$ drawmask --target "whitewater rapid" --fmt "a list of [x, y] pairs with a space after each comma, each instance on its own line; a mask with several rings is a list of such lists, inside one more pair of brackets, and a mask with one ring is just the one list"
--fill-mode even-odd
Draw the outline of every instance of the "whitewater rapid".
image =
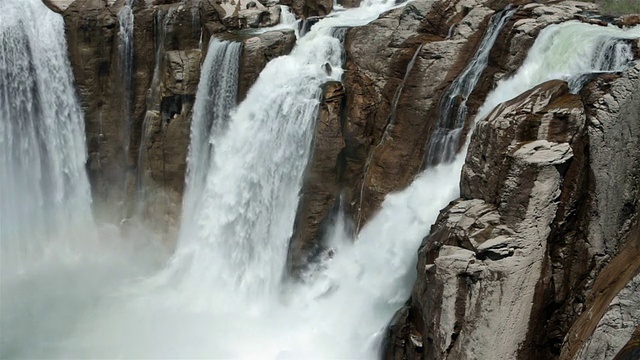
[[[115, 228], [108, 228], [100, 238], [121, 239], [109, 243], [109, 251], [99, 252], [101, 260], [90, 259], [50, 266], [36, 277], [2, 274], [1, 358], [138, 358], [143, 359], [202, 358], [275, 359], [377, 358], [385, 328], [395, 311], [407, 300], [414, 282], [416, 250], [442, 208], [459, 195], [458, 182], [467, 147], [450, 161], [422, 171], [407, 189], [387, 196], [379, 211], [353, 239], [348, 222], [340, 213], [328, 240], [335, 253], [301, 283], [282, 282], [288, 241], [291, 236], [299, 192], [309, 154], [322, 83], [342, 79], [343, 48], [333, 28], [363, 25], [394, 6], [394, 2], [365, 2], [361, 8], [342, 11], [316, 23], [290, 54], [270, 61], [243, 102], [235, 107], [240, 44], [213, 40], [205, 60], [195, 105], [182, 224], [176, 253], [160, 270], [153, 250], [125, 241]], [[81, 113], [73, 94], [60, 16], [45, 12], [38, 0], [29, 0], [30, 7], [16, 6], [0, 1], [0, 43], [10, 50], [30, 46], [37, 72], [35, 79], [23, 79], [37, 89], [45, 87], [37, 83], [58, 76], [57, 97], [41, 95], [45, 105], [29, 97], [30, 91], [10, 88], [15, 82], [0, 82], [0, 134], [13, 134], [0, 139], [0, 180], [22, 194], [28, 191], [6, 170], [17, 164], [12, 151], [21, 141], [37, 148], [48, 142], [60, 147], [51, 156], [69, 156], [45, 161], [70, 167], [73, 180], [79, 195], [70, 197], [69, 186], [52, 186], [66, 216], [72, 211], [85, 226], [92, 227], [88, 184], [82, 167], [86, 159]], [[640, 38], [639, 28], [624, 30], [570, 22], [543, 29], [518, 73], [500, 82], [482, 107], [475, 121], [480, 121], [496, 105], [548, 79], [570, 79], [586, 73], [622, 70], [628, 63], [628, 51], [619, 39]], [[22, 228], [5, 227], [5, 219], [21, 219], [2, 204], [2, 265], [23, 237]], [[31, 125], [37, 120], [49, 125], [69, 124], [64, 134], [49, 133], [47, 138], [37, 138], [33, 125], [9, 132], [4, 130], [16, 116]], [[0, 76], [2, 81], [26, 74], [6, 64], [25, 63], [24, 52], [0, 52]], [[23, 203], [0, 187], [1, 197], [41, 212], [42, 204], [36, 201]], [[26, 99], [18, 103], [46, 109], [40, 112], [13, 107], [9, 94], [18, 93]], [[36, 167], [25, 166], [15, 174], [38, 175]], [[30, 17], [41, 19], [47, 26], [27, 27]], [[45, 160], [27, 152], [36, 165]], [[612, 49], [614, 56], [602, 57], [603, 49]], [[325, 63], [331, 64], [331, 74], [324, 70]], [[51, 108], [57, 116], [46, 118]], [[22, 248], [18, 254], [32, 254]], [[8, 305], [12, 316], [5, 316]]]

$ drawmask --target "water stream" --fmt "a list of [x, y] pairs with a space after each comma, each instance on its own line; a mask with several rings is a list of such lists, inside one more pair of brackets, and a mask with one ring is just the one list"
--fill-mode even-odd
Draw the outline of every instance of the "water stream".
[[[0, 358], [138, 358], [142, 359], [209, 358], [286, 359], [377, 358], [384, 329], [395, 311], [408, 299], [414, 279], [416, 250], [441, 208], [459, 195], [458, 182], [467, 148], [421, 173], [407, 189], [387, 196], [380, 210], [354, 238], [340, 213], [329, 242], [334, 254], [301, 284], [282, 281], [286, 258], [305, 167], [308, 161], [322, 83], [342, 78], [343, 49], [334, 29], [364, 24], [396, 5], [392, 2], [366, 2], [358, 9], [345, 10], [317, 22], [297, 44], [291, 54], [274, 59], [266, 67], [242, 103], [235, 104], [241, 44], [213, 39], [205, 60], [195, 104], [181, 229], [176, 252], [162, 267], [152, 250], [125, 239], [115, 228], [99, 229], [98, 248], [82, 251], [83, 246], [68, 246], [74, 240], [84, 244], [97, 233], [91, 219], [89, 188], [84, 169], [86, 158], [81, 111], [74, 94], [61, 17], [50, 12], [38, 1], [0, 2], [0, 208], [1, 282]], [[477, 122], [498, 104], [548, 79], [571, 79], [582, 74], [621, 70], [629, 61], [623, 39], [640, 38], [640, 28], [624, 30], [570, 22], [543, 29], [518, 73], [500, 82], [479, 111]], [[51, 261], [40, 261], [61, 249], [69, 249]], [[323, 69], [327, 63], [334, 70], [329, 74]]]

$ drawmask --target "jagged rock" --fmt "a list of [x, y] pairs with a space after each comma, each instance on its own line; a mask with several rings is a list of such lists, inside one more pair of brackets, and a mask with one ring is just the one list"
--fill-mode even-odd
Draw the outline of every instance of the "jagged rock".
[[238, 100], [241, 101], [245, 98], [250, 87], [254, 84], [262, 70], [270, 60], [276, 57], [289, 54], [295, 45], [296, 38], [293, 30], [280, 30], [276, 31], [272, 31], [248, 38], [243, 40], [243, 46], [241, 58], [241, 68], [238, 86]]
[[606, 311], [599, 322], [593, 334], [588, 340], [578, 354], [576, 359], [585, 360], [590, 360], [611, 359], [623, 348], [634, 331], [640, 327], [640, 275], [636, 275], [616, 296], [608, 306]]
[[631, 339], [628, 342], [620, 351], [613, 360], [632, 360], [640, 358], [640, 325], [632, 335]]
[[[484, 120], [479, 123], [473, 136], [462, 177], [462, 184], [481, 182], [478, 188], [491, 188], [489, 192], [475, 188], [462, 190], [464, 200], [459, 200], [443, 211], [419, 253], [418, 274], [420, 279], [413, 290], [412, 305], [420, 308], [425, 326], [420, 330], [422, 337], [428, 339], [429, 347], [425, 349], [426, 358], [441, 359], [503, 358], [519, 358], [519, 345], [526, 340], [529, 325], [521, 317], [530, 313], [536, 286], [543, 263], [544, 251], [557, 206], [555, 200], [561, 191], [564, 175], [560, 170], [572, 161], [573, 151], [569, 143], [573, 137], [559, 138], [553, 129], [560, 123], [576, 135], [584, 126], [585, 117], [581, 102], [568, 92], [565, 82], [549, 82], [497, 108]], [[496, 182], [483, 183], [486, 178]], [[501, 162], [497, 168], [495, 161]]]
[[118, 22], [116, 15], [110, 11], [105, 2], [101, 0], [88, 0], [71, 4], [64, 12], [65, 29], [69, 53], [80, 102], [84, 112], [88, 155], [88, 174], [91, 182], [94, 202], [98, 210], [106, 202], [113, 198], [122, 201], [124, 195], [127, 158], [125, 152], [125, 125], [122, 112], [124, 97], [120, 95], [123, 87], [118, 72], [117, 44]]
[[307, 18], [317, 16], [324, 16], [329, 14], [333, 9], [333, 0], [282, 0], [278, 3], [288, 6], [292, 9], [294, 13], [303, 18]]
[[342, 161], [341, 156], [345, 145], [342, 133], [343, 115], [342, 111], [345, 99], [344, 88], [340, 82], [335, 81], [325, 84], [323, 98], [317, 118], [313, 148], [313, 154], [308, 165], [302, 191], [300, 206], [297, 213], [294, 236], [291, 242], [289, 254], [289, 266], [295, 274], [313, 260], [313, 256], [319, 254], [323, 247], [322, 241], [314, 241], [324, 238], [324, 233], [331, 224], [331, 216], [327, 216], [333, 207], [336, 211], [339, 207], [338, 199], [341, 182]]
[[63, 14], [62, 13], [76, 0], [42, 0], [42, 1], [48, 8], [57, 13]]
[[[620, 76], [604, 75], [591, 82], [579, 95], [569, 94], [565, 82], [551, 81], [499, 106], [478, 124], [472, 139], [461, 180], [462, 197], [443, 210], [419, 252], [418, 275], [408, 310], [413, 316], [392, 325], [396, 328], [416, 328], [425, 345], [424, 359], [508, 358], [529, 359], [551, 358], [570, 359], [601, 359], [603, 354], [610, 358], [621, 348], [638, 322], [637, 299], [637, 275], [640, 271], [640, 250], [638, 218], [638, 173], [640, 125], [637, 120], [640, 103], [638, 96], [640, 65]], [[386, 354], [406, 351], [407, 335], [391, 329]]]
[[262, 27], [273, 26], [279, 23], [280, 15], [280, 8], [277, 6], [266, 7], [262, 3], [250, 0], [218, 0], [214, 1], [208, 0], [204, 0], [214, 8], [220, 21], [229, 29], [240, 29], [250, 27]]
[[[593, 332], [606, 310], [607, 306], [618, 293], [640, 270], [640, 230], [638, 226], [638, 204], [640, 200], [640, 126], [636, 116], [640, 110], [640, 66], [636, 65], [621, 76], [602, 76], [587, 86], [582, 95], [585, 99], [588, 124], [590, 166], [588, 182], [584, 185], [589, 191], [587, 195], [588, 202], [580, 215], [584, 218], [580, 223], [581, 238], [570, 232], [566, 243], [575, 243], [572, 249], [555, 250], [554, 271], [560, 283], [556, 285], [565, 294], [567, 300], [551, 320], [561, 323], [568, 317], [575, 320], [570, 326], [562, 348], [561, 359], [574, 358]], [[583, 300], [579, 307], [573, 302], [578, 293]], [[566, 258], [568, 254], [575, 254], [578, 258]], [[579, 262], [584, 264], [578, 267], [569, 265]]]
[[[159, 187], [164, 191], [174, 193], [171, 197], [177, 199], [177, 204], [180, 204], [180, 197], [183, 191], [186, 168], [186, 158], [190, 137], [190, 126], [192, 111], [200, 75], [200, 68], [201, 58], [199, 50], [175, 51], [166, 51], [164, 62], [165, 66], [161, 82], [161, 95], [160, 112], [156, 111], [146, 117], [146, 132], [143, 136], [144, 149], [139, 166], [144, 176], [149, 178], [145, 184], [147, 188]], [[179, 213], [178, 209], [174, 209], [173, 218], [177, 219]]]

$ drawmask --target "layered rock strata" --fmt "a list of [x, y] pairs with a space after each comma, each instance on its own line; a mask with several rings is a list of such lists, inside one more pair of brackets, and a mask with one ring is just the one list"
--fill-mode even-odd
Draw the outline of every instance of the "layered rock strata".
[[[292, 241], [292, 249], [317, 249], [323, 243], [321, 223], [330, 223], [332, 210], [341, 205], [346, 209], [357, 228], [361, 228], [381, 204], [386, 194], [405, 188], [421, 170], [427, 150], [427, 144], [435, 128], [439, 101], [446, 89], [467, 65], [476, 51], [491, 17], [509, 3], [498, 1], [466, 0], [453, 2], [426, 0], [418, 0], [384, 14], [377, 20], [365, 26], [348, 30], [345, 41], [346, 58], [344, 83], [345, 101], [343, 107], [335, 109], [334, 117], [340, 116], [344, 118], [341, 128], [343, 148], [338, 158], [321, 157], [331, 162], [323, 166], [339, 169], [335, 174], [322, 177], [307, 177], [305, 184], [305, 193]], [[502, 76], [516, 71], [540, 30], [549, 25], [572, 19], [586, 10], [596, 9], [593, 4], [573, 2], [561, 2], [552, 5], [532, 4], [521, 6], [504, 27], [490, 53], [488, 65], [467, 101], [468, 111], [466, 118], [465, 135], [476, 112], [487, 94]], [[322, 197], [323, 190], [314, 196], [308, 192], [321, 187], [321, 183], [341, 183], [330, 197]], [[291, 254], [297, 262], [303, 262], [310, 254], [304, 252]], [[339, 197], [344, 204], [334, 203]]]
[[[139, 1], [134, 2], [133, 41], [133, 69], [131, 94], [127, 94], [122, 77], [120, 43], [123, 29], [119, 15], [125, 4], [124, 0], [117, 1], [89, 0], [62, 4], [58, 1], [50, 1], [64, 16], [70, 56], [80, 99], [85, 115], [89, 156], [88, 169], [93, 191], [94, 205], [101, 218], [112, 221], [139, 215], [152, 219], [163, 227], [173, 227], [178, 221], [186, 167], [191, 116], [199, 79], [200, 67], [206, 53], [206, 45], [211, 36], [245, 42], [241, 63], [239, 95], [244, 96], [262, 69], [270, 59], [290, 52], [295, 42], [293, 31], [266, 32], [258, 35], [236, 34], [230, 31], [243, 25], [247, 15], [244, 11], [234, 14], [224, 13], [206, 0], [196, 1], [189, 0], [150, 3]], [[131, 100], [130, 115], [123, 112], [127, 95]], [[278, 20], [263, 21], [255, 26], [269, 26]]]
[[[578, 95], [569, 94], [567, 84], [559, 80], [545, 83], [498, 107], [479, 124], [473, 134], [461, 180], [461, 197], [443, 210], [419, 251], [418, 276], [410, 302], [395, 318], [390, 330], [385, 358], [394, 359], [415, 358], [446, 359], [499, 358], [538, 359], [609, 358], [620, 349], [640, 320], [635, 292], [637, 275], [640, 271], [637, 205], [639, 197], [638, 169], [640, 124], [637, 120], [640, 65], [619, 76], [603, 75], [592, 82]], [[604, 330], [612, 322], [618, 329]], [[614, 159], [612, 152], [620, 152]]]

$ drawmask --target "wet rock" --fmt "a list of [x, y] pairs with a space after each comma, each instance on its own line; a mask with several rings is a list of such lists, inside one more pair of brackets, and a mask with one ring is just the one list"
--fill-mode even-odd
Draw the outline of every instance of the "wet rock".
[[238, 91], [238, 100], [241, 101], [245, 98], [249, 89], [257, 79], [262, 70], [270, 60], [276, 57], [289, 54], [293, 48], [296, 40], [293, 30], [277, 30], [268, 32], [242, 40], [243, 44]]
[[[623, 346], [638, 323], [637, 277], [640, 270], [640, 229], [636, 207], [638, 200], [639, 125], [636, 119], [640, 100], [638, 96], [640, 67], [636, 66], [620, 76], [603, 75], [594, 80], [579, 95], [569, 94], [566, 83], [559, 81], [547, 82], [495, 108], [477, 127], [472, 138], [461, 180], [462, 197], [443, 210], [419, 251], [418, 278], [413, 291], [408, 311], [418, 315], [395, 324], [395, 328], [416, 328], [425, 345], [424, 357], [431, 359], [509, 358], [528, 359], [595, 359], [610, 358]], [[389, 331], [388, 344], [408, 343], [409, 338], [401, 332]]]
[[307, 18], [311, 17], [324, 16], [329, 14], [333, 9], [333, 0], [281, 0], [279, 3], [283, 5], [289, 6], [295, 14], [302, 18]]
[[340, 206], [339, 201], [343, 163], [342, 154], [345, 144], [342, 134], [343, 112], [345, 97], [344, 89], [341, 83], [337, 81], [325, 83], [323, 97], [316, 123], [312, 157], [308, 165], [305, 178], [293, 236], [290, 247], [289, 256], [289, 266], [293, 273], [297, 273], [313, 260], [313, 256], [320, 253], [323, 247], [324, 233], [330, 228], [332, 219], [329, 215], [333, 209], [337, 211]]
[[102, 0], [77, 1], [67, 7], [64, 13], [65, 28], [69, 53], [80, 102], [84, 112], [86, 136], [88, 151], [88, 173], [91, 183], [94, 202], [97, 210], [112, 199], [124, 199], [125, 179], [127, 171], [127, 155], [125, 151], [126, 135], [122, 109], [124, 105], [124, 97], [116, 94], [121, 94], [122, 84], [119, 73], [117, 40], [119, 26], [117, 17]]

